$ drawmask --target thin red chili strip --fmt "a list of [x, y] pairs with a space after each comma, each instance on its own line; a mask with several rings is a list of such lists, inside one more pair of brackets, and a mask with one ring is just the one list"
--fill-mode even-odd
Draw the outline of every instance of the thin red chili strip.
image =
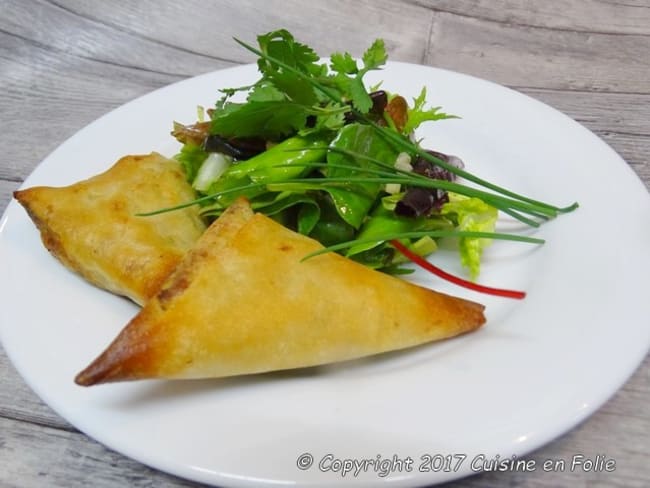
[[448, 273], [439, 268], [420, 256], [411, 251], [397, 240], [391, 240], [390, 243], [401, 253], [411, 261], [428, 271], [436, 275], [457, 285], [476, 291], [483, 293], [515, 299], [525, 299], [526, 293], [522, 291], [494, 288], [474, 283]]

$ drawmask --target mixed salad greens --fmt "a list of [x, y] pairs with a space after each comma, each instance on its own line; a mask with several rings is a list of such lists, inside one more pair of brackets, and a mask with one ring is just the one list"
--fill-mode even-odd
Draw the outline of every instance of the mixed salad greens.
[[[257, 37], [258, 48], [236, 41], [259, 56], [257, 64], [261, 78], [251, 85], [220, 90], [223, 95], [207, 113], [199, 110], [198, 122], [191, 125], [174, 124], [173, 136], [184, 145], [177, 156], [199, 197], [186, 205], [201, 205], [201, 213], [209, 219], [217, 218], [238, 196], [246, 195], [254, 209], [303, 234], [313, 237], [326, 246], [325, 251], [336, 251], [369, 267], [389, 273], [410, 272], [403, 264], [434, 252], [441, 237], [457, 238], [459, 255], [472, 282], [479, 276], [482, 251], [493, 239], [506, 239], [541, 244], [541, 239], [494, 232], [499, 210], [533, 227], [559, 213], [573, 210], [577, 205], [560, 208], [522, 196], [481, 179], [464, 170], [460, 158], [423, 148], [413, 133], [423, 123], [456, 117], [442, 112], [440, 107], [426, 108], [426, 88], [410, 103], [398, 94], [375, 87], [367, 89], [362, 78], [368, 71], [381, 69], [387, 59], [384, 43], [379, 38], [364, 53], [359, 63], [348, 53], [333, 53], [326, 64], [311, 48], [297, 41], [287, 30], [277, 30]], [[475, 185], [460, 184], [459, 177]]]

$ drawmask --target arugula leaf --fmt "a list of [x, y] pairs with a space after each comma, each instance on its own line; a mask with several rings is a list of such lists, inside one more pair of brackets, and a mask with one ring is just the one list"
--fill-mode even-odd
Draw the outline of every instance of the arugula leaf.
[[424, 107], [426, 100], [426, 87], [423, 87], [418, 97], [413, 99], [414, 103], [413, 108], [408, 108], [407, 113], [408, 116], [406, 124], [402, 133], [409, 134], [419, 127], [419, 125], [426, 121], [433, 121], [454, 118], [459, 118], [459, 117], [439, 111], [442, 107], [434, 107], [426, 110]]

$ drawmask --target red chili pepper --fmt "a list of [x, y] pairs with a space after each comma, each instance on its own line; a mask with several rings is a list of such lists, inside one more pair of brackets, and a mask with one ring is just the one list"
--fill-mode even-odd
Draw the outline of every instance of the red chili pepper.
[[397, 240], [391, 240], [390, 243], [401, 253], [411, 261], [428, 271], [436, 275], [457, 285], [476, 291], [483, 293], [515, 299], [524, 299], [527, 293], [520, 291], [494, 288], [474, 283], [448, 273], [442, 270], [425, 259], [411, 251]]

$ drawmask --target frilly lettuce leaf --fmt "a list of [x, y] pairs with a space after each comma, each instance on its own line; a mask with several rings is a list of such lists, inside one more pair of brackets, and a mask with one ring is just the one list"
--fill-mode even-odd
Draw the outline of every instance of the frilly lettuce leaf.
[[[441, 214], [455, 222], [457, 230], [468, 231], [494, 232], [498, 213], [497, 209], [476, 198], [467, 197], [449, 192], [449, 203], [444, 204], [441, 210]], [[459, 249], [462, 265], [468, 269], [471, 280], [475, 281], [480, 272], [481, 260], [484, 248], [488, 246], [492, 241], [491, 239], [462, 237], [459, 240]]]
[[403, 130], [404, 134], [409, 134], [416, 130], [423, 122], [430, 121], [434, 121], [453, 118], [460, 118], [456, 116], [442, 112], [440, 107], [425, 108], [426, 98], [426, 87], [423, 87], [418, 97], [413, 99], [414, 103], [412, 109], [410, 106], [407, 110], [407, 122]]

